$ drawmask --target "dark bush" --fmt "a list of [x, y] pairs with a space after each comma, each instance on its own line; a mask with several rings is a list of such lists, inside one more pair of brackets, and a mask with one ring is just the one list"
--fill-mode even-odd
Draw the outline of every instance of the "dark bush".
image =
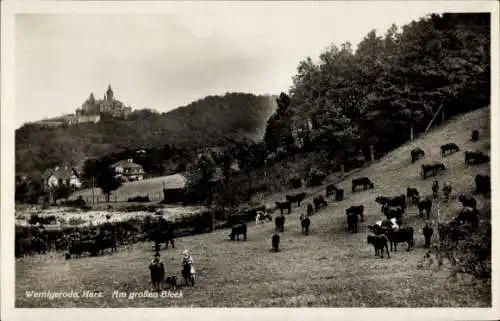
[[150, 202], [149, 196], [139, 196], [139, 195], [134, 197], [128, 198], [127, 202], [134, 202], [143, 203]]

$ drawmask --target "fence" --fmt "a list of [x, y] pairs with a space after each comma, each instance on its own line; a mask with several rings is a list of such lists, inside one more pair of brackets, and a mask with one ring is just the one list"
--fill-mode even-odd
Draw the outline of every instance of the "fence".
[[[128, 202], [129, 198], [134, 199], [132, 198], [139, 197], [148, 197], [150, 202], [158, 202], [163, 201], [164, 197], [162, 191], [158, 191], [160, 192], [142, 194], [130, 195], [124, 196], [111, 194], [108, 203], [106, 195], [101, 195], [103, 194], [92, 196], [82, 196], [83, 200], [88, 204], [113, 203]], [[73, 197], [72, 200], [79, 198], [77, 197]]]

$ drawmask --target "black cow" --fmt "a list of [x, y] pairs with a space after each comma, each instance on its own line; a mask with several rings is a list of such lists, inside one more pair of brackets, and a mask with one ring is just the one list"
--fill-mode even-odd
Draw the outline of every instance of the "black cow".
[[275, 233], [272, 238], [272, 248], [274, 252], [279, 252], [279, 248], [280, 238], [279, 234]]
[[383, 212], [388, 220], [393, 219], [391, 218], [401, 219], [405, 211], [404, 210], [401, 206], [394, 206], [396, 207], [390, 206], [385, 206]]
[[476, 142], [479, 140], [479, 131], [477, 130], [473, 130], [471, 136], [471, 141]]
[[388, 248], [388, 240], [386, 236], [382, 234], [380, 235], [368, 235], [367, 238], [367, 243], [373, 245], [375, 250], [375, 254], [376, 256], [380, 255], [382, 259], [383, 258], [384, 248], [385, 248], [387, 254], [387, 258], [390, 258], [390, 256]]
[[284, 231], [284, 224], [286, 219], [285, 218], [282, 214], [281, 216], [276, 216], [275, 218], [275, 222], [276, 232], [280, 232], [283, 233]]
[[308, 203], [307, 206], [307, 216], [310, 216], [314, 214], [314, 208], [312, 204], [310, 203]]
[[417, 189], [416, 188], [412, 188], [408, 186], [406, 195], [407, 201], [408, 203], [413, 204], [418, 203], [419, 197], [420, 195]]
[[466, 238], [469, 233], [467, 226], [461, 226], [454, 220], [447, 223], [438, 223], [438, 231], [440, 242], [443, 243], [449, 239], [452, 243], [456, 245], [460, 239]]
[[454, 143], [449, 143], [445, 144], [440, 147], [441, 151], [441, 156], [443, 157], [447, 155], [448, 154], [456, 152], [460, 150], [460, 148]]
[[426, 164], [422, 164], [421, 169], [421, 174], [424, 180], [425, 179], [426, 179], [428, 173], [430, 172], [432, 176], [436, 176], [438, 173], [438, 172], [446, 169], [444, 163], [438, 162], [434, 162], [436, 163]]
[[383, 227], [377, 224], [372, 224], [374, 225], [368, 225], [368, 229], [374, 234], [377, 235], [381, 235], [385, 233], [385, 231]]
[[424, 236], [425, 242], [424, 248], [429, 248], [431, 243], [431, 238], [433, 234], [433, 229], [427, 222], [422, 231]]
[[490, 194], [491, 192], [491, 182], [490, 177], [489, 175], [485, 175], [477, 174], [475, 178], [476, 191], [474, 192], [481, 194], [485, 196]]
[[362, 178], [353, 179], [352, 182], [352, 190], [353, 194], [356, 190], [356, 189], [358, 186], [362, 186], [364, 190], [368, 189], [369, 188], [374, 188], [374, 183], [367, 177], [360, 177]]
[[69, 247], [69, 254], [74, 256], [79, 257], [84, 253], [87, 252], [91, 255], [95, 256], [98, 252], [98, 248], [97, 244], [95, 240], [83, 240], [85, 241], [78, 240], [74, 240]]
[[469, 207], [475, 209], [477, 205], [477, 203], [475, 199], [471, 196], [461, 195], [459, 195], [458, 199], [461, 204], [465, 207]]
[[418, 208], [420, 217], [423, 217], [423, 212], [425, 211], [428, 220], [430, 217], [432, 205], [432, 201], [430, 198], [426, 197], [424, 198], [420, 198], [418, 204]]
[[470, 151], [466, 151], [465, 154], [465, 159], [464, 161], [466, 166], [473, 165], [478, 165], [486, 163], [490, 161], [490, 160], [489, 156], [483, 153], [478, 151], [476, 152]]
[[117, 251], [116, 238], [112, 235], [106, 235], [100, 234], [96, 239], [97, 248], [101, 251], [101, 255], [103, 255], [105, 249], [110, 249], [112, 253]]
[[242, 224], [238, 224], [232, 227], [231, 234], [229, 235], [231, 240], [234, 241], [236, 237], [236, 240], [239, 240], [239, 235], [243, 235], [244, 241], [248, 240], [247, 239], [247, 225], [244, 223], [240, 223]]
[[347, 215], [346, 213], [347, 219], [347, 230], [352, 232], [353, 233], [357, 233], [358, 231], [358, 215], [354, 213], [348, 213]]
[[391, 245], [391, 250], [397, 251], [397, 243], [407, 243], [408, 245], [407, 251], [411, 251], [410, 250], [414, 245], [414, 232], [413, 227], [406, 227], [404, 228], [400, 228], [396, 230], [395, 230], [391, 228], [386, 229], [386, 235]]
[[413, 163], [420, 158], [424, 156], [425, 156], [425, 152], [420, 148], [419, 149], [418, 147], [412, 150], [411, 151], [411, 159], [412, 163]]
[[336, 190], [336, 188], [334, 184], [329, 184], [328, 186], [327, 184], [326, 191], [326, 197], [328, 197], [334, 194]]
[[477, 209], [468, 207], [464, 207], [459, 214], [455, 219], [455, 220], [459, 225], [467, 223], [470, 223], [472, 227], [476, 228], [479, 224], [479, 212]]
[[404, 209], [406, 209], [406, 197], [403, 193], [401, 195], [393, 197], [389, 197], [379, 196], [375, 199], [376, 202], [382, 205], [382, 207], [381, 211], [383, 212], [384, 207], [389, 206], [399, 206], [403, 208]]
[[309, 217], [302, 215], [301, 216], [300, 220], [301, 222], [301, 230], [304, 235], [308, 235], [309, 231], [309, 228], [311, 223]]
[[280, 211], [280, 212], [283, 216], [283, 210], [288, 210], [288, 214], [292, 213], [291, 212], [291, 202], [289, 201], [279, 202], [281, 201], [276, 201], [275, 203], [277, 207]]
[[432, 189], [432, 194], [435, 199], [438, 195], [439, 187], [439, 183], [436, 179], [434, 182], [433, 180]]
[[342, 201], [344, 197], [344, 189], [339, 189], [338, 187], [335, 192], [335, 200], [338, 201]]
[[314, 206], [316, 211], [320, 209], [320, 208], [328, 205], [327, 202], [322, 195], [319, 195], [313, 198], [313, 200]]
[[354, 205], [346, 209], [346, 215], [348, 216], [351, 214], [359, 215], [361, 218], [361, 222], [365, 221], [364, 220], [364, 206], [362, 205]]
[[290, 202], [290, 203], [297, 202], [298, 206], [300, 207], [301, 202], [303, 201], [306, 196], [306, 193], [302, 192], [294, 195], [286, 195], [286, 200]]

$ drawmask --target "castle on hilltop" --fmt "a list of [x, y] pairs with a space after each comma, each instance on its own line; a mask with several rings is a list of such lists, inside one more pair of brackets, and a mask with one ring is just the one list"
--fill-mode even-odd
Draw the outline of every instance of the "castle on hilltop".
[[75, 114], [71, 114], [56, 118], [43, 120], [35, 123], [43, 126], [52, 127], [57, 127], [65, 124], [70, 125], [82, 123], [87, 123], [91, 122], [96, 123], [100, 121], [102, 116], [108, 116], [119, 119], [126, 119], [133, 109], [129, 106], [125, 106], [122, 102], [114, 98], [114, 93], [109, 84], [103, 99], [96, 100], [92, 92], [88, 99], [82, 104], [81, 108], [76, 109]]

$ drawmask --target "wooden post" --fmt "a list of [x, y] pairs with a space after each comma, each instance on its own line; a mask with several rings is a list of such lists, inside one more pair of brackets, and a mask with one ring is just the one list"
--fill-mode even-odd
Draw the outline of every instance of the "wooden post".
[[340, 167], [340, 171], [341, 179], [344, 179], [345, 172], [344, 171], [344, 164], [341, 164]]
[[374, 162], [375, 160], [374, 150], [374, 146], [372, 145], [370, 145], [370, 152], [371, 162]]

